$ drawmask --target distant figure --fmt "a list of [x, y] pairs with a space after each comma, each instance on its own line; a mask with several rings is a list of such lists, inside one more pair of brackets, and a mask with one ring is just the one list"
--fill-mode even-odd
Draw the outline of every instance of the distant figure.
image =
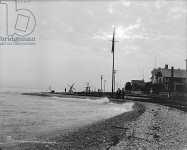
[[66, 92], [66, 87], [65, 89], [65, 94]]
[[117, 96], [117, 98], [121, 98], [121, 89], [119, 87], [116, 92]]
[[51, 90], [51, 93], [55, 93], [55, 90]]
[[55, 93], [55, 89], [54, 91], [50, 85], [49, 88], [48, 88], [50, 92], [51, 93]]

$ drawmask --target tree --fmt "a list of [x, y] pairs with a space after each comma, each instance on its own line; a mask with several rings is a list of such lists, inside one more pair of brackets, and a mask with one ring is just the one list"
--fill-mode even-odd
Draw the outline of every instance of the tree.
[[125, 86], [125, 90], [127, 91], [131, 91], [132, 90], [132, 86], [130, 82], [127, 82]]
[[144, 93], [149, 94], [151, 90], [152, 86], [152, 83], [151, 82], [147, 82], [145, 85], [144, 90], [143, 88]]

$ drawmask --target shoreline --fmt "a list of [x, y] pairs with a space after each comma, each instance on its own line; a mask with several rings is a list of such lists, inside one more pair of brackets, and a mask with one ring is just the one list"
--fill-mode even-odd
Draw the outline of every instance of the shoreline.
[[175, 108], [182, 111], [187, 112], [187, 101], [175, 100], [166, 100], [158, 99], [160, 100], [153, 98], [155, 99], [144, 98], [137, 96], [126, 96], [126, 98], [122, 99], [113, 98], [105, 96], [95, 97], [97, 96], [81, 95], [75, 95], [63, 93], [59, 93], [41, 92], [36, 92], [32, 93], [20, 93], [23, 95], [38, 96], [47, 97], [51, 97], [55, 96], [61, 98], [73, 98], [86, 99], [95, 100], [100, 99], [106, 97], [112, 102], [115, 103], [123, 103], [128, 101], [139, 102], [145, 102], [149, 103], [158, 104], [163, 106], [167, 106], [170, 107]]
[[[7, 149], [20, 150], [30, 149], [39, 150], [44, 150], [42, 149], [49, 150], [53, 149], [56, 150], [66, 150], [89, 149], [105, 149], [113, 145], [113, 146], [120, 142], [120, 140], [124, 138], [125, 135], [126, 137], [126, 131], [124, 127], [124, 123], [128, 124], [130, 122], [136, 120], [143, 112], [144, 114], [145, 109], [143, 105], [138, 103], [135, 103], [133, 107], [133, 111], [127, 112], [111, 118], [94, 123], [68, 132], [62, 133], [59, 131], [58, 135], [56, 133], [48, 135], [41, 136], [42, 141], [49, 141], [49, 143], [20, 143], [17, 145], [12, 146], [14, 147], [7, 147]], [[4, 147], [3, 150], [5, 149], [6, 150], [6, 147]]]
[[20, 93], [23, 95], [34, 96], [49, 97], [54, 97], [55, 96], [61, 98], [75, 98], [84, 99], [88, 99], [88, 98], [92, 100], [96, 100], [107, 96], [99, 97], [89, 96], [75, 95], [74, 95], [62, 93], [58, 94], [60, 93], [56, 93], [42, 92], [36, 92], [34, 93]]
[[[111, 118], [96, 122], [92, 124], [84, 126], [80, 128], [72, 129], [66, 131], [60, 130], [49, 133], [42, 135], [36, 136], [41, 141], [28, 141], [17, 143], [14, 145], [12, 145], [1, 147], [4, 150], [66, 150], [119, 150], [129, 149], [130, 150], [138, 149], [143, 150], [147, 150], [149, 149], [154, 150], [158, 149], [165, 150], [183, 150], [187, 148], [187, 113], [179, 109], [148, 102], [139, 102], [135, 101], [133, 107], [133, 111], [126, 112]], [[128, 100], [122, 100], [125, 102], [134, 102]]]

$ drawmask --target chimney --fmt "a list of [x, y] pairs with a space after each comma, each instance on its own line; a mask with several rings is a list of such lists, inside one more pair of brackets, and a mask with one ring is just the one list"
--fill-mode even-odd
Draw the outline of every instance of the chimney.
[[165, 69], [168, 69], [168, 64], [165, 64]]
[[186, 63], [186, 73], [187, 71], [187, 59], [185, 59]]

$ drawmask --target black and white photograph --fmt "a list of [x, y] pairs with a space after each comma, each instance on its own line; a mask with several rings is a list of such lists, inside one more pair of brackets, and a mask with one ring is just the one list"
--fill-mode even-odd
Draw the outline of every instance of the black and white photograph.
[[187, 150], [187, 0], [0, 0], [0, 150]]

